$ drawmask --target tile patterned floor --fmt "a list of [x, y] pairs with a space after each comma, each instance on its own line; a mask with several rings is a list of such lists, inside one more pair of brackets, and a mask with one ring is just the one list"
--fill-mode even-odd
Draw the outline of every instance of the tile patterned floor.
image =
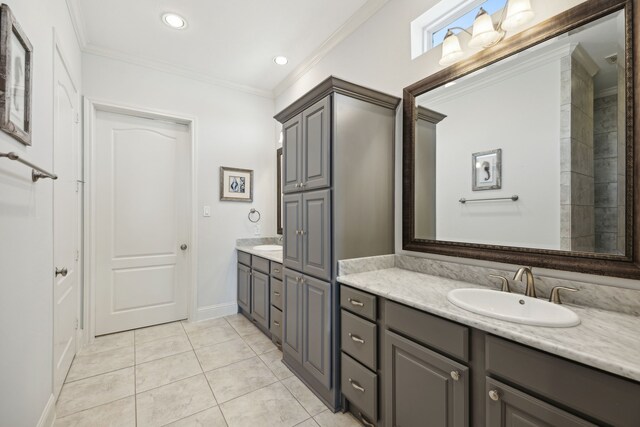
[[345, 427], [360, 426], [359, 421], [347, 414], [334, 414], [281, 362], [282, 354], [253, 324], [240, 314], [196, 323], [177, 322], [99, 337], [90, 347], [82, 350], [75, 358], [57, 403], [56, 427], [81, 426], [104, 427], [151, 426], [264, 427], [278, 426], [323, 427]]

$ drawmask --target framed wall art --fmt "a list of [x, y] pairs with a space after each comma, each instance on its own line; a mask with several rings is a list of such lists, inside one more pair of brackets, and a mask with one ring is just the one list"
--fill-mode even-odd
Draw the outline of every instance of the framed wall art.
[[501, 160], [502, 149], [498, 149], [494, 150], [475, 153], [472, 154], [472, 191], [492, 190], [501, 189], [502, 159]]
[[224, 167], [220, 167], [220, 201], [234, 201], [249, 202], [253, 201], [253, 170]]
[[13, 15], [10, 9], [6, 4], [1, 4], [0, 9], [0, 129], [25, 145], [31, 145], [32, 126], [31, 122], [32, 88], [33, 47]]

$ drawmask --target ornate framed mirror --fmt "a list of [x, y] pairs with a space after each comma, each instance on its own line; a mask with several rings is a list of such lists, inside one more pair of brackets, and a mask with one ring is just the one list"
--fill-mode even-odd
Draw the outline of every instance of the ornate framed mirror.
[[404, 89], [403, 118], [403, 246], [405, 250], [629, 278], [640, 279], [640, 216], [634, 213], [640, 206], [636, 190], [640, 184], [637, 125], [638, 98], [634, 96], [638, 75], [639, 11], [633, 0], [589, 0], [577, 6], [467, 58]]

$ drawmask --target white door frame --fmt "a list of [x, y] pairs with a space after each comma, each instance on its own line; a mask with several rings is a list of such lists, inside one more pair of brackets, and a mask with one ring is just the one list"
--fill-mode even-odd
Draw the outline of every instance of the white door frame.
[[191, 190], [189, 208], [190, 249], [187, 255], [189, 277], [187, 287], [188, 291], [188, 312], [189, 320], [195, 320], [197, 308], [197, 252], [198, 248], [197, 229], [198, 212], [197, 183], [197, 159], [196, 118], [175, 113], [119, 104], [107, 101], [84, 97], [84, 177], [85, 183], [84, 218], [84, 308], [84, 345], [92, 342], [95, 336], [96, 238], [95, 234], [94, 221], [96, 211], [95, 202], [95, 168], [94, 147], [97, 142], [95, 137], [96, 117], [98, 111], [116, 113], [151, 119], [167, 121], [188, 126], [190, 133], [190, 180]]

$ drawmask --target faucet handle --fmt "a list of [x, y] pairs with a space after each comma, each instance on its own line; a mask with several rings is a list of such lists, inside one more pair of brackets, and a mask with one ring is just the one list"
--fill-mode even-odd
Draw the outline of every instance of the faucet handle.
[[549, 302], [556, 304], [562, 304], [560, 297], [560, 291], [563, 290], [572, 292], [576, 292], [580, 290], [579, 289], [571, 287], [557, 286], [553, 288], [552, 289], [549, 299]]
[[501, 291], [504, 292], [511, 292], [509, 282], [507, 278], [503, 276], [499, 275], [495, 275], [491, 274], [492, 275], [488, 275], [488, 277], [497, 279], [501, 280]]

